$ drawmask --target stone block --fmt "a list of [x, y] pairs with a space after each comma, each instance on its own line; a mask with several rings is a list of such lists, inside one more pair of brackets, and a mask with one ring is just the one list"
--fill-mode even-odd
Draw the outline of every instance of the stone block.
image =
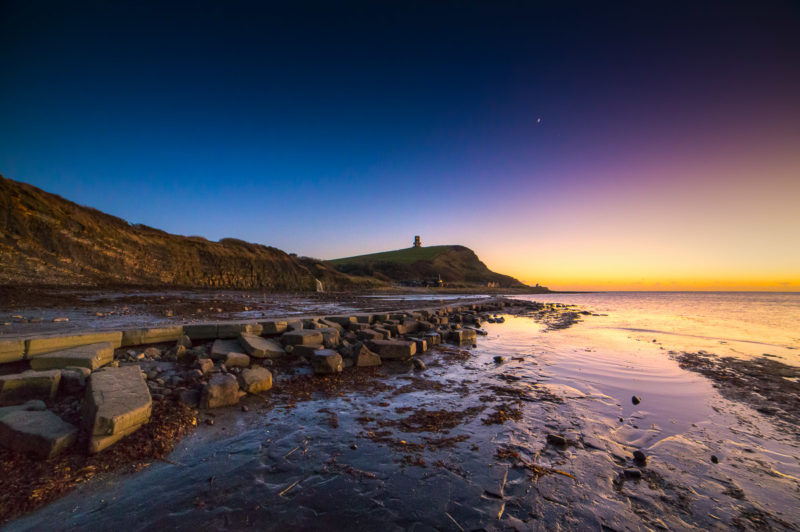
[[288, 325], [286, 321], [271, 320], [269, 321], [265, 321], [259, 322], [262, 327], [262, 334], [267, 335], [272, 335], [281, 334], [287, 330]]
[[303, 328], [303, 324], [302, 320], [287, 320], [287, 331], [293, 331], [302, 330]]
[[421, 338], [413, 337], [415, 338], [408, 338], [409, 341], [413, 341], [416, 346], [416, 353], [424, 353], [428, 348], [426, 340]]
[[354, 316], [329, 316], [324, 319], [334, 322], [344, 328], [348, 327], [349, 324], [357, 321], [357, 318]]
[[309, 359], [313, 356], [315, 351], [319, 350], [324, 349], [324, 345], [301, 345], [303, 344], [293, 346], [292, 356], [297, 357], [305, 357]]
[[383, 327], [373, 326], [372, 330], [381, 334], [386, 340], [391, 339], [392, 335], [391, 331]]
[[405, 360], [416, 354], [416, 344], [410, 341], [396, 340], [377, 340], [369, 343], [370, 348], [378, 354], [382, 360], [389, 359]]
[[183, 325], [183, 332], [192, 340], [215, 339], [220, 337], [218, 333], [219, 329], [218, 324], [215, 323], [211, 324], [201, 324]]
[[277, 341], [246, 333], [242, 333], [239, 337], [239, 342], [246, 352], [251, 356], [258, 358], [276, 358], [285, 354], [285, 350]]
[[152, 409], [152, 398], [138, 365], [113, 368], [105, 368], [93, 373], [90, 377], [84, 404], [84, 420], [91, 435], [89, 450], [93, 453], [101, 451], [125, 436], [133, 432], [149, 421]]
[[237, 379], [233, 375], [220, 373], [213, 376], [206, 385], [203, 390], [201, 397], [201, 406], [204, 408], [215, 408], [233, 405], [239, 403], [239, 387]]
[[365, 329], [356, 332], [357, 339], [363, 340], [379, 340], [386, 339], [384, 334], [374, 330], [370, 329]]
[[291, 331], [284, 333], [281, 337], [281, 343], [284, 345], [318, 345], [323, 344], [323, 334], [318, 330], [304, 330], [299, 330]]
[[103, 332], [79, 334], [64, 336], [54, 336], [30, 338], [26, 342], [26, 357], [31, 358], [37, 355], [83, 345], [105, 342], [110, 342], [113, 348], [117, 348], [121, 346], [122, 338], [122, 331], [116, 331], [114, 332]]
[[36, 371], [29, 370], [18, 374], [0, 375], [0, 406], [18, 404], [33, 399], [52, 399], [56, 396], [60, 382], [61, 374], [60, 370]]
[[423, 336], [427, 342], [429, 347], [435, 346], [441, 344], [441, 334], [434, 332], [428, 332]]
[[338, 330], [334, 328], [329, 328], [324, 328], [317, 330], [322, 333], [323, 337], [323, 345], [328, 348], [334, 348], [340, 344], [340, 334]]
[[155, 343], [170, 342], [175, 341], [183, 335], [183, 326], [171, 326], [173, 327], [153, 328], [146, 328], [126, 330], [122, 332], [121, 346], [123, 347]]
[[324, 318], [320, 318], [318, 321], [322, 328], [334, 328], [340, 332], [344, 332], [345, 327], [338, 323], [334, 321]]
[[114, 350], [110, 342], [98, 343], [74, 347], [59, 351], [34, 356], [30, 361], [30, 367], [34, 370], [62, 369], [69, 366], [84, 367], [93, 371], [113, 361], [114, 354]]
[[311, 360], [312, 362], [312, 368], [315, 374], [333, 374], [342, 372], [343, 368], [343, 361], [341, 355], [335, 351], [330, 349], [323, 349], [321, 350], [317, 350]]
[[0, 364], [5, 363], [19, 361], [25, 359], [25, 340], [20, 339], [18, 340], [0, 340]]
[[264, 392], [269, 390], [272, 386], [273, 380], [271, 372], [265, 368], [261, 367], [253, 367], [255, 368], [246, 369], [241, 372], [238, 377], [239, 384], [241, 389], [248, 393], [253, 394]]
[[64, 421], [54, 413], [46, 410], [41, 411], [19, 411], [10, 413], [0, 418], [0, 444], [15, 451], [32, 454], [43, 459], [48, 459], [58, 455], [73, 444], [77, 438], [78, 428]]
[[262, 333], [263, 327], [258, 323], [253, 322], [251, 323], [220, 323], [218, 327], [218, 334], [217, 338], [237, 338], [240, 334], [245, 333], [259, 335]]

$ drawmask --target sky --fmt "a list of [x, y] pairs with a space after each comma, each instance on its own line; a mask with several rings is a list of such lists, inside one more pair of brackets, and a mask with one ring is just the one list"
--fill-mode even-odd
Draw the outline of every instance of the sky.
[[491, 269], [560, 290], [800, 290], [800, 6], [798, 2], [416, 2], [49, 2], [0, 1], [0, 174], [137, 223], [214, 240], [233, 237], [323, 259], [409, 247], [417, 234], [425, 245], [462, 244], [472, 248]]

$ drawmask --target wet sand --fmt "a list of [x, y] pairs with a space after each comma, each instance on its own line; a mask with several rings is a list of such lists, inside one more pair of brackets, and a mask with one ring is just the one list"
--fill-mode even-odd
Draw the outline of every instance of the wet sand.
[[[591, 323], [604, 318], [565, 310], [529, 316], [508, 316], [504, 324], [484, 324], [487, 334], [471, 349], [449, 347], [420, 355], [428, 369], [418, 372], [409, 364], [391, 363], [367, 372], [350, 368], [343, 374], [317, 380], [300, 367], [276, 371], [276, 386], [262, 398], [247, 398], [248, 413], [235, 408], [201, 414], [198, 429], [179, 443], [167, 462], [154, 463], [139, 473], [92, 479], [67, 496], [30, 515], [8, 524], [8, 529], [111, 527], [197, 529], [263, 528], [380, 529], [499, 529], [608, 528], [618, 530], [653, 528], [688, 529], [754, 528], [795, 529], [800, 525], [800, 467], [797, 436], [774, 424], [775, 416], [753, 409], [743, 398], [720, 392], [705, 375], [685, 369], [665, 352], [668, 346], [633, 339], [625, 332], [592, 328]], [[644, 452], [645, 460], [634, 458], [635, 451]], [[213, 418], [213, 427], [201, 422]]]

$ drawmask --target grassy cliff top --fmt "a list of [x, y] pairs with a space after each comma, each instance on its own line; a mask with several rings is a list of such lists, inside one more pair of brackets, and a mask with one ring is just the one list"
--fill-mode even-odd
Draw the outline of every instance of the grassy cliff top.
[[420, 261], [431, 261], [445, 253], [461, 246], [447, 245], [440, 246], [414, 247], [398, 250], [375, 253], [329, 260], [328, 263], [335, 266], [342, 264], [353, 263], [362, 263], [389, 262], [401, 264], [411, 264]]

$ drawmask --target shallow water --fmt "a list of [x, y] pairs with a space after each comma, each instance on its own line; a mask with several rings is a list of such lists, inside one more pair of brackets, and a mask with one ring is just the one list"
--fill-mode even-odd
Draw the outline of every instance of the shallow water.
[[[487, 334], [464, 360], [437, 351], [421, 356], [429, 368], [419, 373], [400, 363], [383, 366], [375, 390], [343, 391], [341, 396], [315, 398], [290, 407], [278, 400], [249, 398], [250, 412], [218, 411], [214, 427], [202, 425], [179, 445], [168, 463], [160, 462], [135, 475], [100, 478], [31, 515], [10, 524], [9, 529], [102, 529], [121, 526], [135, 531], [160, 527], [183, 529], [279, 528], [284, 529], [505, 529], [609, 528], [627, 530], [667, 527], [673, 529], [720, 529], [739, 525], [751, 528], [800, 526], [800, 463], [797, 436], [779, 432], [764, 416], [746, 406], [723, 399], [704, 377], [681, 369], [668, 355], [670, 338], [690, 343], [693, 336], [657, 335], [657, 342], [619, 326], [621, 317], [592, 315], [569, 329], [544, 332], [544, 326], [527, 317], [508, 317], [505, 324], [486, 324]], [[416, 431], [410, 417], [417, 410], [465, 412], [458, 425], [444, 431]], [[650, 457], [642, 480], [621, 480], [622, 470], [634, 467], [631, 453], [638, 448]], [[494, 425], [482, 422], [499, 409], [518, 409], [521, 418]], [[562, 449], [546, 443], [547, 434], [563, 434], [572, 444]], [[632, 405], [631, 395], [642, 397], [640, 405]], [[497, 354], [506, 358], [500, 365], [493, 361]], [[536, 464], [538, 474], [524, 464]], [[597, 305], [592, 310], [613, 312]], [[276, 390], [286, 375], [278, 376]]]
[[769, 354], [789, 364], [800, 366], [800, 292], [786, 293], [760, 292], [608, 292], [577, 294], [546, 294], [531, 296], [513, 296], [519, 299], [580, 305], [606, 316], [593, 320], [589, 326], [598, 329], [613, 329], [629, 332], [632, 338], [649, 341], [654, 339], [677, 350], [706, 350], [722, 356], [751, 357]]

